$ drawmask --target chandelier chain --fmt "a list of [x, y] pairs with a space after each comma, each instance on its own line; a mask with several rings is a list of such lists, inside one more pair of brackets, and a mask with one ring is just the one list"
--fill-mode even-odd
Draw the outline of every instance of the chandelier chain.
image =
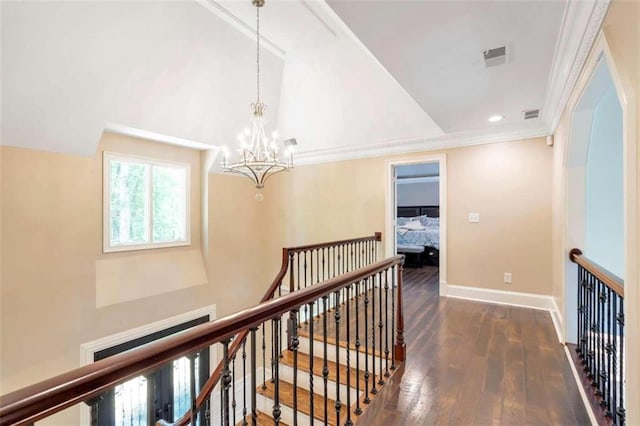
[[256, 62], [257, 70], [257, 103], [260, 104], [260, 18], [259, 13], [260, 7], [256, 7], [256, 28], [257, 50]]

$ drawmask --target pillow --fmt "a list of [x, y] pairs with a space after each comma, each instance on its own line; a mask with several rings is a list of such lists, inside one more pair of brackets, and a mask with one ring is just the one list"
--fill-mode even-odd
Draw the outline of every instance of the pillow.
[[426, 230], [425, 226], [420, 223], [420, 221], [415, 220], [417, 221], [412, 221], [408, 222], [401, 226], [402, 228], [410, 230]]

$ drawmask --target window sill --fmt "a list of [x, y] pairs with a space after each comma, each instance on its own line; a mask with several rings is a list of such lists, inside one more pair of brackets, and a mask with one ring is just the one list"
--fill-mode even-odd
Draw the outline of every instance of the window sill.
[[103, 246], [103, 253], [111, 253], [126, 252], [146, 250], [159, 249], [179, 247], [191, 246], [191, 240], [181, 241], [161, 243], [134, 244], [130, 245], [114, 246]]

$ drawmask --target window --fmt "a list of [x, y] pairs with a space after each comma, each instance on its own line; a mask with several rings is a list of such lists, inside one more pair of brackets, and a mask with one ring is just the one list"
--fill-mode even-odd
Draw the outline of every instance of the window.
[[122, 251], [186, 245], [190, 245], [189, 212], [189, 192], [190, 170], [189, 164], [149, 159], [104, 152], [104, 252]]

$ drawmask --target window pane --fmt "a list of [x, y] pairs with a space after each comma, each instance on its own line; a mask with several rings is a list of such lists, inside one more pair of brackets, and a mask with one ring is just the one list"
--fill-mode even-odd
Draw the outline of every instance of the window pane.
[[112, 246], [143, 243], [149, 241], [148, 228], [148, 215], [146, 211], [148, 204], [148, 165], [112, 160], [110, 164], [110, 213], [111, 223], [110, 238]]
[[190, 409], [190, 362], [187, 357], [183, 357], [173, 362], [173, 413], [174, 419], [178, 419]]
[[118, 426], [142, 426], [147, 425], [147, 380], [144, 376], [140, 376], [115, 387], [115, 425]]
[[[191, 409], [191, 363], [188, 357], [185, 356], [177, 360], [173, 361], [173, 416], [174, 421], [178, 419]], [[201, 357], [198, 353], [195, 358], [194, 366], [195, 382], [197, 394], [201, 388], [199, 371]], [[197, 425], [200, 425], [200, 417], [198, 417]]]
[[159, 166], [153, 166], [153, 242], [186, 241], [186, 168], [165, 167]]

